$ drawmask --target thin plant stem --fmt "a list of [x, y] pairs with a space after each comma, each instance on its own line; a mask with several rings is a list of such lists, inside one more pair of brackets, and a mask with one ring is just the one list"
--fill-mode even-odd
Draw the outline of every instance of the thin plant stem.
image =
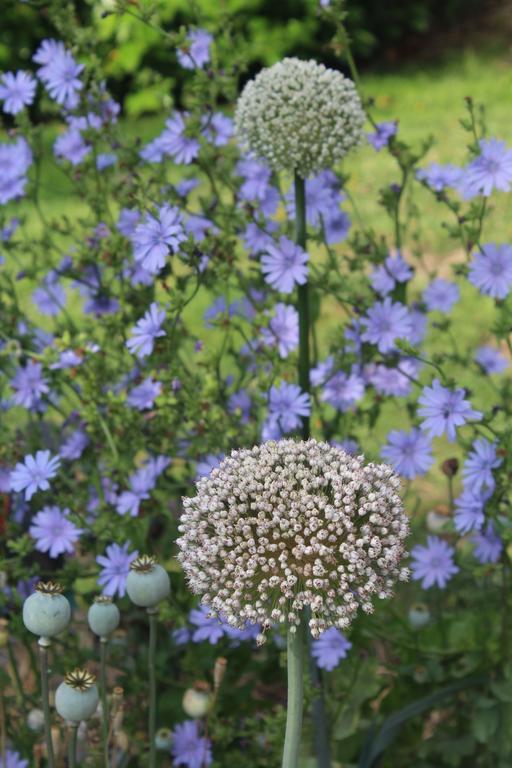
[[155, 666], [156, 650], [157, 628], [157, 608], [148, 608], [147, 611], [149, 619], [149, 657], [148, 662], [149, 684], [149, 721], [148, 725], [149, 737], [149, 768], [156, 768], [156, 746], [155, 742], [156, 730], [156, 673]]
[[[305, 626], [305, 636], [307, 640], [308, 667], [312, 685], [316, 694], [312, 703], [312, 712], [314, 727], [315, 748], [318, 768], [330, 768], [331, 763], [327, 723], [322, 683], [316, 663], [311, 654], [311, 638], [307, 622], [310, 614], [307, 610], [303, 619]], [[297, 305], [299, 317], [299, 366], [298, 371], [299, 385], [304, 392], [310, 394], [310, 334], [311, 326], [309, 308], [309, 287], [307, 282], [298, 287], [298, 296]], [[295, 178], [295, 229], [297, 245], [305, 249], [307, 238], [307, 230], [305, 180], [296, 173]], [[310, 422], [309, 417], [302, 417], [302, 437], [306, 440], [310, 438]]]
[[3, 693], [0, 693], [0, 756], [2, 760], [2, 766], [7, 766], [6, 747], [6, 726], [5, 709]]
[[287, 715], [285, 739], [283, 751], [282, 768], [298, 768], [299, 760], [302, 724], [303, 706], [304, 664], [304, 641], [302, 627], [294, 627], [294, 633], [289, 627], [287, 634], [287, 676], [288, 680]]
[[41, 691], [44, 721], [44, 730], [47, 753], [47, 760], [48, 768], [55, 768], [55, 761], [53, 749], [51, 726], [51, 719], [49, 699], [48, 672], [48, 650], [50, 643], [46, 638], [40, 638], [39, 643], [40, 668], [41, 686]]
[[107, 692], [106, 668], [108, 644], [108, 638], [101, 637], [100, 640], [100, 693], [102, 709], [102, 730], [103, 742], [104, 762], [105, 768], [109, 768], [109, 734]]
[[69, 768], [76, 768], [77, 764], [77, 739], [78, 723], [70, 722], [69, 725], [69, 735], [68, 756], [68, 760]]

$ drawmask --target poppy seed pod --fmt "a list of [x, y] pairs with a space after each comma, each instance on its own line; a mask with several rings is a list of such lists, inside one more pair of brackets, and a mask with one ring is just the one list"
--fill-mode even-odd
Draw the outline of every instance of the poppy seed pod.
[[109, 597], [101, 595], [95, 598], [93, 603], [88, 610], [88, 623], [91, 631], [102, 639], [106, 639], [118, 628], [120, 621], [120, 612], [118, 608]]
[[49, 639], [59, 634], [68, 626], [71, 614], [70, 604], [62, 592], [62, 587], [58, 584], [51, 582], [39, 582], [35, 588], [35, 592], [24, 601], [23, 608], [23, 621], [27, 629], [41, 638], [43, 644], [49, 644]]
[[98, 688], [95, 684], [95, 677], [86, 670], [77, 669], [67, 675], [57, 689], [55, 696], [55, 706], [59, 715], [67, 721], [76, 724], [91, 717], [96, 710], [99, 700]]
[[143, 555], [135, 559], [130, 565], [130, 571], [127, 578], [126, 587], [127, 592], [130, 599], [136, 606], [147, 608], [154, 608], [170, 594], [170, 580], [166, 571], [156, 561], [154, 557]]
[[415, 604], [410, 609], [408, 613], [408, 618], [410, 626], [414, 629], [420, 629], [424, 626], [429, 623], [431, 616], [430, 612], [427, 606], [423, 604]]
[[211, 707], [213, 699], [210, 685], [205, 681], [197, 681], [193, 686], [185, 691], [182, 701], [183, 708], [186, 714], [193, 719], [197, 719], [205, 717]]
[[169, 752], [171, 748], [172, 744], [172, 731], [168, 728], [161, 728], [156, 732], [155, 739], [155, 746], [158, 751], [162, 751]]

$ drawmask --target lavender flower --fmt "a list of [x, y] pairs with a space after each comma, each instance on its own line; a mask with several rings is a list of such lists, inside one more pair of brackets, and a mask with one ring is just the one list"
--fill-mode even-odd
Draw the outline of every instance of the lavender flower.
[[103, 588], [103, 594], [113, 597], [117, 594], [122, 598], [126, 592], [126, 581], [130, 568], [130, 564], [138, 555], [138, 551], [127, 552], [131, 544], [128, 542], [121, 546], [115, 543], [107, 546], [105, 555], [96, 556], [97, 563], [103, 568], [97, 581]]
[[411, 378], [417, 375], [419, 367], [419, 363], [415, 360], [409, 358], [399, 359], [398, 364], [394, 367], [378, 364], [370, 364], [364, 367], [364, 375], [367, 382], [372, 385], [379, 394], [397, 397], [407, 397], [410, 393], [412, 386]]
[[210, 47], [213, 40], [212, 35], [203, 29], [198, 29], [192, 31], [188, 34], [184, 45], [177, 49], [177, 56], [180, 66], [186, 69], [192, 70], [198, 68], [203, 68], [210, 60]]
[[418, 401], [420, 405], [419, 414], [424, 420], [421, 426], [432, 436], [439, 436], [446, 432], [449, 441], [454, 441], [456, 436], [456, 427], [463, 426], [470, 418], [477, 421], [482, 418], [482, 413], [472, 409], [471, 404], [465, 397], [465, 389], [459, 388], [453, 391], [441, 385], [439, 380], [435, 379], [430, 387], [425, 387]]
[[36, 549], [41, 552], [48, 552], [50, 558], [55, 558], [64, 553], [73, 553], [75, 544], [79, 539], [84, 530], [75, 526], [69, 519], [70, 509], [61, 510], [58, 506], [46, 506], [36, 514], [29, 529], [29, 533], [36, 542]]
[[140, 358], [150, 355], [152, 353], [155, 339], [167, 335], [162, 328], [166, 315], [165, 310], [159, 310], [157, 304], [153, 302], [149, 309], [131, 330], [131, 337], [127, 340], [126, 345], [130, 352]]
[[162, 392], [162, 384], [150, 377], [149, 377], [132, 389], [128, 396], [127, 401], [128, 405], [139, 410], [145, 410], [153, 407], [154, 401]]
[[351, 410], [357, 402], [364, 396], [365, 388], [364, 381], [356, 371], [353, 371], [349, 374], [343, 371], [339, 371], [329, 376], [324, 385], [321, 399], [337, 410], [344, 412]]
[[249, 423], [252, 405], [251, 398], [245, 389], [240, 389], [240, 390], [231, 394], [228, 400], [228, 411], [231, 413], [240, 413], [240, 422], [243, 424]]
[[308, 605], [313, 613], [309, 625], [315, 638], [329, 627], [347, 628], [360, 608], [371, 613], [373, 597], [388, 597], [394, 580], [407, 577], [407, 570], [399, 567], [409, 529], [398, 492], [400, 480], [386, 465], [363, 464], [363, 457], [355, 458], [325, 443], [281, 440], [234, 452], [208, 477], [198, 481], [196, 497], [183, 499], [184, 509], [180, 522], [179, 557], [191, 589], [231, 626], [243, 629], [245, 622], [261, 623], [263, 633], [275, 623], [299, 624], [301, 611]]
[[13, 397], [14, 403], [29, 410], [34, 410], [40, 408], [42, 396], [49, 392], [49, 387], [46, 379], [44, 378], [42, 370], [42, 364], [38, 362], [29, 362], [26, 366], [18, 368], [11, 382], [11, 386], [15, 393]]
[[79, 77], [84, 68], [84, 64], [77, 64], [70, 52], [61, 49], [57, 49], [53, 58], [45, 65], [44, 70], [39, 70], [38, 74], [43, 80], [50, 96], [53, 99], [59, 104], [69, 109], [73, 109], [78, 105], [79, 99], [79, 92], [83, 88], [83, 84]]
[[14, 199], [20, 198], [24, 193], [27, 181], [26, 174], [32, 162], [33, 157], [30, 147], [24, 138], [19, 138], [15, 143], [0, 143], [0, 206]]
[[459, 569], [453, 562], [454, 550], [446, 541], [434, 536], [429, 536], [427, 542], [426, 546], [417, 545], [411, 550], [412, 562], [412, 578], [422, 582], [421, 587], [426, 590], [435, 585], [439, 586], [443, 590], [447, 583]]
[[466, 183], [473, 192], [488, 197], [494, 190], [509, 191], [512, 183], [512, 150], [508, 149], [503, 141], [492, 138], [487, 140], [483, 138], [480, 142], [480, 155], [469, 164], [466, 173]]
[[480, 367], [488, 374], [499, 374], [505, 371], [509, 366], [509, 360], [496, 349], [490, 346], [482, 346], [477, 349], [475, 355], [475, 360]]
[[234, 128], [232, 119], [220, 112], [206, 116], [202, 123], [202, 134], [217, 147], [227, 145], [232, 137]]
[[74, 461], [80, 457], [89, 444], [89, 439], [83, 429], [75, 429], [64, 441], [60, 447], [59, 456], [68, 461]]
[[387, 444], [381, 449], [381, 454], [384, 459], [394, 466], [397, 472], [408, 480], [420, 475], [424, 475], [429, 469], [433, 462], [431, 441], [416, 427], [408, 432], [401, 430], [392, 430], [387, 437]]
[[15, 73], [11, 72], [4, 73], [0, 79], [0, 100], [4, 101], [3, 112], [14, 115], [21, 111], [25, 106], [29, 106], [33, 102], [36, 88], [36, 81], [27, 72], [19, 71]]
[[140, 220], [141, 215], [139, 211], [124, 208], [120, 211], [117, 223], [117, 228], [121, 234], [128, 238], [131, 238], [135, 231]]
[[478, 493], [483, 491], [491, 493], [495, 487], [495, 482], [492, 471], [502, 465], [503, 460], [497, 456], [497, 447], [496, 443], [492, 443], [484, 438], [479, 438], [474, 441], [472, 449], [465, 462], [462, 472], [465, 487], [470, 488], [473, 492]]
[[297, 348], [299, 339], [299, 323], [297, 310], [292, 306], [281, 303], [275, 305], [275, 313], [269, 323], [269, 327], [262, 330], [262, 336], [264, 341], [267, 346], [277, 346], [281, 358], [284, 359]]
[[460, 291], [457, 284], [438, 278], [431, 282], [429, 286], [423, 291], [423, 298], [429, 311], [450, 312], [453, 306], [460, 298]]
[[27, 455], [22, 462], [17, 463], [11, 474], [11, 486], [14, 491], [18, 492], [25, 491], [25, 500], [29, 501], [37, 490], [48, 490], [50, 486], [48, 481], [55, 476], [60, 465], [60, 458], [56, 456], [51, 457], [50, 450], [38, 450], [35, 455]]
[[481, 564], [495, 563], [499, 561], [503, 548], [503, 543], [501, 538], [496, 532], [492, 523], [493, 522], [489, 522], [485, 529], [478, 532], [472, 536], [472, 541], [475, 546], [474, 551], [474, 555]]
[[52, 270], [47, 274], [42, 283], [32, 294], [32, 300], [42, 314], [49, 316], [57, 316], [66, 303], [66, 295], [64, 289], [59, 281], [57, 273]]
[[393, 350], [396, 339], [406, 339], [411, 335], [412, 329], [411, 317], [408, 309], [400, 303], [393, 303], [391, 298], [387, 297], [381, 302], [375, 303], [368, 311], [362, 321], [366, 328], [362, 336], [363, 340], [377, 345], [380, 352], [385, 353]]
[[159, 145], [162, 152], [171, 156], [176, 163], [188, 165], [198, 156], [200, 149], [200, 142], [195, 138], [188, 136], [186, 132], [186, 126], [183, 114], [176, 112], [173, 116], [166, 121], [164, 130], [159, 139]]
[[0, 756], [0, 768], [29, 768], [29, 763], [27, 759], [23, 759], [18, 752], [13, 750], [7, 749], [5, 755], [6, 760], [5, 765], [1, 755]]
[[211, 742], [207, 737], [201, 736], [199, 730], [200, 726], [198, 720], [188, 720], [175, 726], [172, 736], [172, 744], [171, 749], [174, 766], [184, 766], [187, 768], [204, 768], [212, 763], [212, 757]]
[[186, 238], [179, 209], [165, 204], [157, 212], [157, 217], [147, 213], [144, 219], [136, 228], [132, 237], [134, 248], [134, 259], [146, 270], [152, 274], [156, 274], [164, 267], [166, 258], [170, 252], [175, 253], [180, 245]]
[[455, 509], [454, 524], [456, 529], [459, 533], [464, 534], [470, 531], [481, 529], [485, 519], [484, 515], [485, 499], [481, 494], [470, 489], [466, 488], [462, 493], [455, 501]]
[[512, 288], [512, 246], [506, 245], [497, 245], [489, 243], [482, 246], [482, 250], [475, 255], [471, 264], [469, 272], [469, 280], [483, 295], [487, 295], [497, 299], [505, 299]]
[[204, 605], [200, 605], [197, 609], [193, 609], [190, 613], [189, 618], [190, 623], [196, 628], [192, 631], [192, 642], [196, 642], [208, 641], [211, 645], [215, 645], [224, 635], [224, 627], [217, 617], [213, 616], [208, 606]]
[[316, 661], [318, 667], [326, 670], [331, 671], [339, 665], [340, 661], [346, 657], [352, 645], [340, 631], [333, 626], [321, 634], [319, 638], [313, 641], [311, 652]]
[[311, 408], [311, 403], [309, 395], [303, 392], [298, 385], [290, 384], [282, 382], [279, 387], [272, 386], [269, 393], [269, 406], [268, 421], [271, 430], [277, 428], [280, 435], [290, 432], [300, 427], [302, 417], [310, 416]]
[[83, 161], [92, 150], [91, 145], [86, 143], [79, 130], [71, 128], [60, 135], [55, 141], [53, 149], [54, 153], [57, 158], [62, 158], [69, 161], [74, 166], [76, 166], [83, 162]]
[[278, 244], [267, 245], [266, 254], [261, 257], [262, 269], [266, 282], [276, 289], [287, 294], [291, 293], [296, 285], [302, 285], [307, 282], [308, 270], [306, 265], [309, 257], [307, 253], [293, 242], [282, 235]]
[[462, 169], [450, 164], [444, 165], [440, 165], [436, 163], [432, 163], [426, 168], [419, 169], [416, 175], [419, 180], [424, 182], [432, 189], [438, 193], [448, 187], [454, 187], [460, 184], [463, 173]]
[[376, 128], [375, 132], [366, 134], [368, 140], [372, 145], [376, 151], [380, 151], [389, 144], [389, 140], [396, 135], [398, 126], [396, 121], [389, 121], [376, 124]]
[[413, 273], [411, 268], [404, 260], [399, 252], [394, 256], [388, 255], [384, 263], [373, 270], [370, 276], [370, 281], [375, 291], [384, 296], [392, 291], [397, 283], [407, 282], [412, 277]]

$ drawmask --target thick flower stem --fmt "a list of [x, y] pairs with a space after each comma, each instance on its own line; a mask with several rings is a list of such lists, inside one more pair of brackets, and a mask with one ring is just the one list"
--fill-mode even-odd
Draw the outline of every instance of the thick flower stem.
[[[318, 768], [330, 768], [331, 763], [329, 742], [322, 683], [315, 661], [311, 655], [311, 639], [307, 625], [308, 613], [305, 617], [306, 628], [307, 648], [311, 681], [317, 694], [312, 703], [312, 712], [314, 725], [315, 747]], [[298, 287], [298, 297], [297, 306], [299, 317], [299, 363], [298, 374], [300, 387], [305, 392], [310, 393], [310, 337], [309, 290], [308, 281], [303, 285]], [[295, 173], [295, 189], [296, 243], [305, 250], [307, 237], [306, 220], [306, 207], [305, 180]], [[310, 421], [308, 417], [304, 417], [302, 421], [302, 438], [306, 440], [310, 438]]]
[[149, 736], [149, 768], [156, 768], [156, 746], [155, 742], [156, 732], [156, 668], [155, 670], [156, 656], [157, 622], [157, 608], [148, 608], [147, 611], [149, 619], [149, 658], [148, 662], [149, 684], [149, 722], [148, 726]]
[[288, 628], [287, 639], [287, 664], [288, 688], [286, 729], [282, 763], [282, 768], [298, 768], [299, 762], [303, 709], [304, 661], [304, 638], [301, 626], [293, 633]]
[[52, 739], [50, 705], [49, 703], [48, 668], [48, 655], [49, 641], [45, 638], [40, 638], [39, 643], [40, 669], [41, 691], [44, 721], [44, 728], [47, 756], [47, 762], [48, 768], [55, 768], [55, 762]]
[[[310, 393], [310, 365], [309, 342], [310, 325], [309, 314], [309, 289], [307, 281], [302, 285], [298, 285], [297, 304], [299, 319], [299, 384], [303, 392]], [[296, 243], [303, 249], [306, 245], [306, 214], [305, 181], [296, 172], [295, 179]], [[310, 424], [309, 417], [302, 417], [302, 436], [306, 441], [310, 436]]]
[[69, 768], [76, 768], [77, 764], [77, 739], [78, 723], [69, 723], [69, 737], [68, 758], [68, 762]]
[[102, 732], [103, 740], [104, 762], [105, 768], [109, 768], [109, 719], [107, 697], [106, 662], [107, 658], [108, 638], [101, 637], [100, 642], [100, 691], [102, 714]]

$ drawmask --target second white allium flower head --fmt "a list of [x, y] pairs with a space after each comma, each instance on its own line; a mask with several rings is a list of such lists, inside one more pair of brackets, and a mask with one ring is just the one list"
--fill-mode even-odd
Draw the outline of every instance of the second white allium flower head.
[[193, 592], [234, 627], [243, 628], [246, 621], [261, 623], [264, 631], [276, 623], [286, 623], [292, 628], [299, 625], [301, 611], [308, 606], [311, 610], [310, 628], [314, 637], [332, 625], [344, 630], [351, 622], [360, 608], [367, 613], [373, 610], [372, 599], [391, 597], [394, 581], [408, 579], [408, 570], [400, 567], [409, 525], [399, 494], [400, 479], [388, 465], [364, 464], [363, 457], [352, 457], [340, 449], [312, 440], [302, 442], [286, 439], [234, 452], [206, 477], [198, 481], [196, 497], [183, 499], [185, 509], [180, 522], [179, 558]]
[[365, 118], [360, 99], [353, 83], [339, 72], [312, 61], [306, 61], [294, 58], [288, 58], [262, 71], [246, 85], [237, 103], [235, 121], [238, 137], [245, 148], [267, 161], [275, 171], [286, 170], [296, 172], [303, 178], [323, 169], [330, 168], [361, 141]]

